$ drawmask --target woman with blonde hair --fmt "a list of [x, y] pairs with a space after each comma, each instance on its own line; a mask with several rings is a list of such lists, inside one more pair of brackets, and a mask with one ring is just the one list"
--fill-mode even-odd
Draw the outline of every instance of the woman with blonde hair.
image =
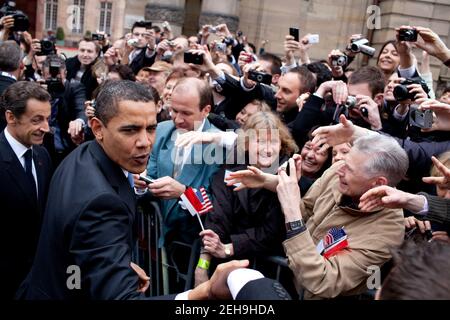
[[237, 156], [232, 164], [227, 163], [217, 172], [212, 181], [213, 211], [207, 214], [205, 224], [205, 231], [201, 232], [203, 247], [199, 262], [195, 272], [196, 286], [208, 279], [208, 267], [212, 259], [223, 260], [242, 258], [253, 258], [258, 256], [277, 255], [283, 254], [282, 242], [285, 238], [284, 217], [281, 211], [277, 194], [262, 188], [252, 189], [240, 189], [238, 185], [228, 185], [224, 180], [230, 172], [245, 169], [250, 165], [257, 169], [272, 173], [276, 173], [279, 166], [295, 153], [298, 149], [288, 129], [282, 122], [277, 115], [271, 112], [258, 112], [250, 117], [238, 134], [236, 145]]

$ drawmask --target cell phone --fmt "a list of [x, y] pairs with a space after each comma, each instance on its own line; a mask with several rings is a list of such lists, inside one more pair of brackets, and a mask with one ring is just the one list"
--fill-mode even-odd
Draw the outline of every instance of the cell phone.
[[312, 34], [307, 37], [309, 45], [310, 44], [315, 44], [319, 43], [319, 34]]
[[143, 176], [139, 176], [139, 180], [146, 182], [148, 184], [154, 183], [155, 181], [156, 180]]
[[203, 55], [200, 55], [194, 54], [190, 52], [184, 52], [184, 62], [187, 63], [191, 63], [199, 65], [202, 65], [203, 63]]
[[296, 41], [299, 41], [299, 28], [290, 27], [289, 30], [289, 34], [294, 37], [295, 42]]

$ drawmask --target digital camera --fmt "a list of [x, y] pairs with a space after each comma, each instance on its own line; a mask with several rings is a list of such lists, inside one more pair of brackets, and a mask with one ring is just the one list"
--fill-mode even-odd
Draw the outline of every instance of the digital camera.
[[56, 52], [56, 49], [53, 43], [53, 42], [48, 39], [44, 38], [44, 39], [40, 41], [41, 51], [36, 53], [37, 56], [46, 56], [57, 53]]
[[92, 40], [104, 41], [103, 40], [105, 39], [105, 35], [104, 34], [100, 34], [94, 33], [92, 35]]
[[347, 56], [343, 55], [335, 55], [331, 56], [331, 62], [332, 66], [340, 66], [344, 67], [347, 65], [348, 61]]
[[422, 111], [417, 108], [417, 105], [411, 105], [410, 108], [409, 119], [409, 123], [411, 126], [415, 126], [424, 129], [428, 129], [432, 127], [433, 121], [433, 112], [430, 110], [426, 110]]
[[248, 78], [259, 83], [263, 83], [269, 85], [272, 83], [272, 75], [271, 75], [267, 73], [259, 72], [254, 70], [250, 70], [249, 73]]
[[415, 78], [406, 79], [394, 88], [393, 92], [394, 98], [395, 96], [396, 101], [402, 101], [409, 100], [414, 101], [415, 99], [415, 93], [410, 93], [408, 88], [407, 87], [408, 85], [415, 84], [420, 84], [425, 92], [428, 94], [429, 90], [429, 89], [425, 81], [420, 77], [413, 77]]
[[417, 42], [418, 33], [416, 29], [400, 29], [399, 32], [399, 41]]

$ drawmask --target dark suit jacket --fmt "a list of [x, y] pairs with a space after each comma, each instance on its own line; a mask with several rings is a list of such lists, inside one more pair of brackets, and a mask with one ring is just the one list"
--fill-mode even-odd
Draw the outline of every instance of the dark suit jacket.
[[281, 284], [275, 280], [267, 278], [262, 278], [256, 280], [250, 281], [239, 291], [236, 297], [236, 300], [291, 300], [289, 293], [285, 290]]
[[[135, 196], [121, 168], [108, 157], [96, 141], [91, 141], [80, 146], [65, 159], [57, 169], [51, 182], [47, 205], [35, 260], [31, 271], [18, 294], [18, 298], [33, 299], [90, 299], [94, 300], [113, 299], [145, 299], [144, 295], [136, 291], [138, 284], [138, 277], [130, 266], [132, 250], [136, 242], [136, 234], [133, 227], [135, 219]], [[67, 272], [67, 268], [72, 265], [78, 266], [80, 270], [81, 288], [69, 290], [66, 283], [71, 274]]]
[[[92, 65], [98, 60], [95, 60], [92, 64], [87, 67], [80, 81], [84, 85], [86, 89], [85, 93], [86, 95], [86, 99], [92, 99], [92, 94], [94, 90], [98, 87], [97, 79], [92, 72]], [[70, 80], [76, 78], [77, 72], [81, 69], [81, 64], [77, 56], [75, 56], [66, 60], [67, 80]]]
[[150, 58], [147, 58], [145, 54], [147, 48], [143, 48], [141, 52], [134, 58], [131, 64], [129, 64], [129, 67], [133, 70], [134, 74], [137, 74], [141, 68], [142, 69], [144, 67], [151, 66], [155, 61], [156, 54]]
[[33, 146], [33, 156], [38, 182], [38, 199], [31, 196], [34, 192], [29, 182], [24, 169], [5, 137], [4, 132], [0, 132], [0, 209], [2, 220], [0, 231], [0, 251], [2, 255], [0, 262], [0, 273], [3, 277], [0, 297], [9, 299], [13, 298], [17, 289], [26, 276], [31, 267], [38, 240], [42, 215], [45, 205], [46, 197], [51, 176], [52, 168], [49, 155], [45, 149], [39, 146]]
[[[11, 85], [17, 81], [13, 79], [13, 78], [1, 75], [0, 76], [0, 95], [2, 95], [7, 88]], [[4, 110], [1, 110], [0, 117], [0, 131], [3, 131], [6, 126], [6, 121], [4, 115]]]

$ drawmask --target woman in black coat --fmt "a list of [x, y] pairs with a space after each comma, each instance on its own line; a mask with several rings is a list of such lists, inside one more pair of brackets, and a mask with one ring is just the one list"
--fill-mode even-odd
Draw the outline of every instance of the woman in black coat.
[[[196, 285], [207, 279], [207, 269], [212, 258], [225, 259], [231, 259], [251, 258], [258, 256], [278, 255], [283, 254], [282, 242], [285, 238], [284, 218], [278, 201], [277, 194], [261, 188], [257, 189], [244, 189], [236, 191], [236, 186], [228, 186], [224, 180], [230, 171], [246, 170], [248, 165], [252, 165], [261, 170], [272, 173], [276, 173], [279, 166], [286, 161], [298, 149], [287, 128], [276, 115], [270, 112], [258, 112], [249, 118], [237, 140], [237, 159], [244, 159], [245, 163], [224, 166], [217, 172], [212, 181], [213, 211], [206, 215], [205, 229], [202, 233], [203, 247], [196, 273]], [[239, 153], [244, 156], [239, 158]]]

